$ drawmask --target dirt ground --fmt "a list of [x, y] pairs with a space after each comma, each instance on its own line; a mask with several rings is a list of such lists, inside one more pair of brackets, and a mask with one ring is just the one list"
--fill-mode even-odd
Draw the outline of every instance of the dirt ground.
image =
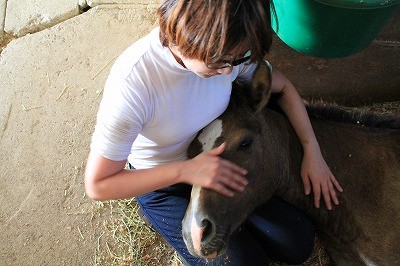
[[[101, 97], [101, 92], [105, 79], [115, 57], [132, 42], [154, 27], [156, 21], [149, 15], [149, 10], [129, 11], [119, 10], [112, 13], [113, 20], [109, 20], [110, 14], [101, 9], [91, 13], [93, 23], [99, 28], [104, 27], [110, 31], [129, 32], [130, 38], [126, 38], [127, 34], [114, 35], [100, 38], [89, 24], [81, 30], [69, 30], [65, 23], [44, 31], [12, 41], [0, 56], [1, 81], [0, 85], [0, 228], [2, 233], [0, 239], [0, 265], [122, 265], [125, 258], [118, 258], [115, 234], [108, 226], [113, 220], [112, 206], [105, 204], [95, 203], [85, 195], [83, 185], [83, 175], [96, 113]], [[166, 264], [169, 258], [165, 258], [165, 251], [151, 250], [148, 255], [153, 257], [149, 265]], [[399, 105], [386, 104], [385, 110], [399, 114]], [[78, 25], [83, 24], [86, 20], [78, 17], [67, 22]], [[123, 24], [125, 20], [134, 21], [136, 28]], [[126, 264], [138, 265], [127, 258]]]

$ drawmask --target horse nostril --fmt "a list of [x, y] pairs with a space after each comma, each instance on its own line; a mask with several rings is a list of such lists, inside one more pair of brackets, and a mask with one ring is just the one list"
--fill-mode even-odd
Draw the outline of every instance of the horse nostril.
[[201, 238], [201, 242], [208, 242], [206, 241], [210, 238], [212, 238], [213, 230], [213, 226], [211, 222], [207, 219], [203, 219], [201, 223], [201, 227], [203, 228], [203, 233]]

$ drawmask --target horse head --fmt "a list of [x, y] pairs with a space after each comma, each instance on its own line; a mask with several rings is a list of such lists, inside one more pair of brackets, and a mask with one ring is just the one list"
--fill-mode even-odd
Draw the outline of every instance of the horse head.
[[[266, 106], [270, 96], [271, 72], [269, 64], [260, 63], [255, 72], [250, 86], [245, 86], [237, 82], [233, 82], [232, 94], [230, 104], [225, 112], [201, 131], [188, 149], [189, 158], [193, 157], [202, 152], [218, 146], [225, 142], [227, 147], [221, 156], [248, 170], [247, 176], [249, 183], [245, 190], [230, 197], [223, 196], [215, 191], [197, 186], [193, 186], [189, 205], [182, 223], [184, 240], [190, 252], [194, 255], [208, 259], [212, 259], [224, 252], [228, 244], [230, 236], [241, 224], [255, 207], [262, 204], [265, 198], [271, 196], [276, 186], [273, 181], [263, 180], [264, 173], [269, 167], [268, 162], [264, 161], [262, 146], [264, 128], [261, 110]], [[271, 187], [270, 191], [266, 191], [264, 187]]]

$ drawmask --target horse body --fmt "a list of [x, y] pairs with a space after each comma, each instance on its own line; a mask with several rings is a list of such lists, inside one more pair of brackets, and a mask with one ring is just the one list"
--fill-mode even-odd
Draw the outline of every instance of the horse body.
[[[239, 88], [237, 94], [232, 96], [231, 102], [226, 112], [198, 136], [189, 149], [189, 156], [194, 156], [202, 151], [204, 147], [215, 147], [226, 141], [227, 146], [222, 156], [248, 170], [249, 185], [242, 193], [238, 193], [232, 198], [227, 198], [213, 191], [199, 187], [193, 187], [191, 200], [183, 224], [183, 236], [190, 252], [204, 258], [213, 258], [223, 252], [229, 241], [229, 237], [255, 208], [263, 204], [273, 195], [277, 195], [304, 211], [315, 220], [321, 239], [331, 259], [338, 265], [394, 265], [400, 262], [400, 119], [395, 119], [387, 122], [389, 129], [386, 124], [379, 127], [363, 126], [362, 117], [359, 123], [340, 122], [321, 116], [319, 110], [325, 111], [325, 107], [310, 108], [309, 112], [313, 127], [325, 159], [344, 190], [339, 196], [340, 204], [330, 211], [322, 204], [320, 209], [314, 208], [313, 195], [305, 196], [300, 174], [302, 155], [302, 147], [291, 125], [282, 113], [269, 109], [259, 112], [255, 112], [254, 102], [246, 93], [252, 90], [269, 90], [268, 73], [260, 77], [265, 86], [255, 86], [249, 89]], [[210, 137], [211, 127], [221, 127], [218, 135]], [[255, 93], [251, 95], [262, 95], [269, 97], [268, 93]], [[268, 102], [264, 99], [258, 99], [255, 103]], [[346, 115], [346, 112], [338, 110], [338, 115]], [[257, 72], [266, 71], [262, 69]]]
[[[290, 167], [289, 175], [279, 176], [280, 182], [274, 193], [304, 211], [316, 221], [320, 237], [333, 261], [338, 265], [358, 264], [363, 265], [391, 265], [395, 262], [400, 262], [400, 146], [400, 130], [373, 128], [357, 125], [337, 122], [321, 119], [312, 119], [312, 123], [325, 159], [345, 191], [339, 195], [340, 204], [330, 211], [323, 207], [316, 209], [313, 203], [313, 195], [305, 196], [302, 182], [299, 174], [302, 156], [300, 143], [288, 142], [286, 147], [279, 147], [278, 150], [288, 150], [292, 146], [290, 150], [292, 154], [287, 162]], [[295, 140], [295, 134], [287, 122], [287, 130], [290, 134], [290, 139]], [[271, 120], [267, 124], [273, 126], [275, 121]]]

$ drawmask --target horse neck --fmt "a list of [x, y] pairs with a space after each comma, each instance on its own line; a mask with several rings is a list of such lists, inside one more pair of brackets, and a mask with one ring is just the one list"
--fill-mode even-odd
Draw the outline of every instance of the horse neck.
[[[301, 176], [301, 167], [303, 156], [303, 150], [300, 142], [293, 128], [285, 115], [281, 113], [271, 110], [267, 110], [264, 115], [265, 121], [265, 128], [263, 132], [267, 132], [264, 137], [264, 143], [268, 143], [265, 145], [272, 145], [275, 147], [265, 149], [267, 153], [271, 150], [275, 152], [273, 156], [275, 157], [273, 169], [275, 169], [270, 178], [277, 180], [276, 189], [274, 194], [282, 198], [293, 205], [308, 213], [312, 213], [315, 209], [313, 201], [313, 195], [306, 196], [304, 192], [304, 188]], [[272, 155], [270, 154], [265, 154], [266, 159]]]
[[[267, 132], [266, 137], [271, 139], [265, 139], [263, 143], [274, 144], [273, 150], [277, 152], [273, 155], [279, 157], [276, 161], [276, 165], [271, 167], [279, 170], [271, 174], [271, 178], [278, 180], [277, 186], [274, 194], [285, 200], [315, 219], [318, 225], [325, 225], [325, 228], [329, 228], [328, 231], [324, 230], [326, 235], [339, 230], [344, 232], [343, 240], [353, 239], [360, 233], [353, 228], [338, 228], [337, 225], [343, 223], [340, 221], [349, 221], [353, 219], [349, 213], [345, 202], [341, 202], [340, 208], [336, 210], [336, 215], [332, 215], [332, 212], [327, 210], [324, 206], [323, 199], [321, 199], [321, 208], [317, 209], [314, 205], [314, 198], [313, 194], [305, 195], [303, 183], [300, 175], [301, 171], [301, 166], [303, 155], [302, 146], [296, 134], [286, 116], [280, 113], [271, 110], [267, 110], [264, 115], [266, 127], [263, 132]], [[266, 158], [271, 157], [271, 154], [265, 154]], [[267, 152], [272, 149], [266, 148]]]
[[277, 181], [275, 194], [285, 198], [288, 202], [296, 201], [304, 195], [302, 183], [299, 173], [300, 172], [303, 153], [301, 144], [295, 132], [287, 118], [284, 114], [271, 110], [267, 109], [264, 114], [265, 123], [263, 132], [266, 132], [263, 143], [268, 146], [265, 147], [265, 158], [271, 158], [271, 152], [273, 153], [274, 163], [275, 165], [267, 171], [275, 170], [271, 174], [276, 181]]

